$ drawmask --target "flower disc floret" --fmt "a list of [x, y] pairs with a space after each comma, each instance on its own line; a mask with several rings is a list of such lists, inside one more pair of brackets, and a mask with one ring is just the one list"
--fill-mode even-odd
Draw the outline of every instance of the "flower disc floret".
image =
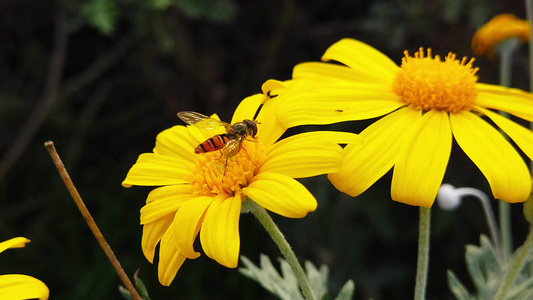
[[393, 91], [406, 103], [411, 105], [416, 109], [426, 111], [433, 110], [442, 110], [454, 113], [463, 110], [469, 111], [476, 99], [477, 93], [476, 87], [477, 79], [475, 75], [478, 69], [472, 66], [474, 58], [467, 62], [467, 59], [457, 60], [455, 54], [449, 53], [443, 62], [438, 55], [433, 58], [431, 54], [431, 49], [427, 49], [427, 56], [424, 56], [424, 51], [421, 47], [412, 58], [406, 50], [401, 66], [393, 82]]
[[195, 194], [199, 196], [206, 196], [224, 194], [231, 196], [240, 195], [243, 188], [249, 185], [256, 174], [264, 159], [264, 152], [257, 141], [246, 141], [243, 142], [241, 151], [236, 155], [227, 159], [218, 151], [211, 152], [198, 155], [198, 159], [191, 175], [191, 182], [194, 186]]

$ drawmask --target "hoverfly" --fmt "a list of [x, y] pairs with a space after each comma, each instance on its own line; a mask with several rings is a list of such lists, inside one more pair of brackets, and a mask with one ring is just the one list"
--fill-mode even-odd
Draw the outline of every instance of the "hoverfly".
[[221, 150], [222, 155], [226, 158], [226, 165], [227, 163], [227, 159], [232, 157], [239, 153], [242, 143], [247, 136], [254, 138], [257, 132], [257, 122], [246, 119], [241, 122], [230, 124], [201, 114], [196, 112], [188, 111], [184, 111], [177, 114], [179, 118], [189, 125], [193, 125], [203, 129], [210, 130], [219, 128], [221, 126], [225, 126], [226, 133], [213, 136], [200, 144], [194, 149], [197, 154]]

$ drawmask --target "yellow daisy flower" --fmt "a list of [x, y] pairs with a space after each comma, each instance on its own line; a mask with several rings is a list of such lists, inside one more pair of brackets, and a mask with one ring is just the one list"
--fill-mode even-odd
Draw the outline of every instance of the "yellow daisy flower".
[[473, 52], [477, 55], [487, 55], [491, 56], [493, 51], [494, 47], [505, 40], [516, 36], [521, 42], [525, 43], [529, 41], [530, 35], [530, 23], [526, 20], [522, 20], [511, 14], [501, 14], [494, 17], [487, 23], [477, 30], [472, 39], [471, 45]]
[[[240, 243], [238, 226], [242, 203], [249, 198], [261, 206], [280, 215], [291, 218], [301, 218], [316, 209], [317, 203], [312, 194], [294, 178], [302, 178], [339, 171], [342, 163], [342, 148], [336, 143], [361, 142], [357, 135], [340, 132], [313, 132], [299, 134], [277, 141], [285, 131], [277, 122], [275, 117], [276, 105], [270, 101], [271, 90], [266, 90], [267, 95], [259, 94], [244, 99], [233, 115], [232, 124], [253, 118], [258, 108], [262, 106], [257, 118], [257, 133], [252, 140], [249, 136], [243, 141], [241, 150], [234, 156], [225, 159], [219, 151], [195, 154], [195, 148], [204, 141], [222, 132], [201, 130], [194, 126], [175, 126], [160, 133], [157, 137], [154, 152], [141, 154], [123, 182], [123, 186], [162, 186], [149, 193], [146, 204], [141, 210], [140, 222], [143, 226], [142, 249], [146, 258], [152, 263], [156, 246], [160, 242], [158, 274], [161, 284], [169, 286], [185, 259], [194, 259], [201, 255], [192, 248], [198, 233], [204, 254], [226, 267], [235, 268], [238, 262]], [[271, 87], [280, 90], [281, 83], [274, 83]]]
[[472, 66], [473, 60], [456, 60], [455, 54], [450, 54], [443, 60], [438, 56], [433, 57], [429, 48], [427, 54], [421, 49], [411, 57], [406, 51], [400, 68], [383, 54], [368, 45], [353, 39], [343, 39], [330, 47], [321, 58], [325, 61], [333, 60], [345, 65], [314, 62], [303, 63], [295, 67], [293, 78], [309, 91], [283, 100], [285, 105], [280, 105], [279, 122], [289, 127], [305, 124], [323, 124], [342, 121], [380, 118], [360, 133], [364, 141], [363, 145], [348, 145], [344, 150], [345, 159], [341, 171], [329, 175], [330, 180], [339, 190], [352, 196], [356, 196], [362, 193], [394, 166], [391, 190], [392, 199], [407, 204], [424, 207], [432, 206], [443, 178], [451, 151], [452, 137], [486, 177], [495, 198], [511, 203], [525, 201], [531, 191], [531, 177], [525, 162], [509, 142], [487, 119], [508, 135], [529, 158], [533, 159], [533, 132], [493, 111], [503, 111], [529, 122], [533, 122], [533, 95], [520, 90], [479, 83], [476, 76], [477, 69]]
[[[5, 299], [7, 300], [12, 299], [48, 299], [49, 295], [49, 289], [43, 282], [31, 276], [19, 274], [9, 274], [5, 275], [0, 275], [0, 299]], [[10, 248], [22, 248], [31, 241], [23, 237], [17, 237], [0, 243], [0, 253]]]

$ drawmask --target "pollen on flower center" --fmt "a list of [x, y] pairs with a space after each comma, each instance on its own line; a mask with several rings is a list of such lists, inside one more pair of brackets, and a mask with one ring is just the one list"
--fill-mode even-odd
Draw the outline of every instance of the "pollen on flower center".
[[426, 111], [434, 109], [439, 110], [444, 110], [450, 112], [457, 112], [461, 110], [469, 110], [476, 98], [477, 94], [476, 86], [477, 80], [476, 72], [479, 68], [473, 68], [473, 59], [467, 62], [466, 57], [459, 61], [454, 53], [449, 53], [443, 62], [438, 55], [433, 58], [431, 54], [431, 49], [427, 49], [427, 55], [425, 58], [423, 48], [420, 48], [418, 52], [412, 58], [406, 50], [402, 59], [401, 67], [396, 75], [393, 85], [393, 92], [402, 98], [402, 100], [416, 109]]
[[245, 140], [239, 153], [233, 157], [227, 158], [219, 151], [198, 154], [198, 160], [192, 172], [192, 177], [191, 181], [195, 187], [195, 194], [202, 196], [202, 195], [225, 194], [232, 196], [241, 193], [241, 189], [245, 187], [249, 184], [264, 160], [264, 154], [258, 142]]

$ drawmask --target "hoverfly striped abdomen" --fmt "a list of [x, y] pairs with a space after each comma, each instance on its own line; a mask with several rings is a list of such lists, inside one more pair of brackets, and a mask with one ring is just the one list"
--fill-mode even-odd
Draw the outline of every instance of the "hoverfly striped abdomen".
[[212, 137], [206, 140], [200, 144], [195, 148], [195, 153], [197, 154], [215, 151], [220, 150], [224, 147], [226, 143], [232, 139], [231, 135], [225, 134], [221, 134]]

